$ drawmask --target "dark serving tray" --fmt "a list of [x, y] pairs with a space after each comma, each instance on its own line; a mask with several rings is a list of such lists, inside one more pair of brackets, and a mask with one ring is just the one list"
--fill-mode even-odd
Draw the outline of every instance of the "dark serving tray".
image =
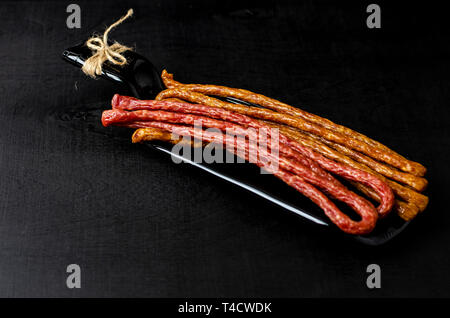
[[[252, 164], [247, 163], [225, 164], [213, 163], [215, 164], [198, 163], [188, 158], [180, 157], [178, 158], [208, 173], [242, 188], [276, 205], [285, 210], [295, 213], [310, 223], [323, 227], [327, 227], [335, 231], [351, 237], [364, 244], [371, 245], [379, 245], [384, 244], [403, 231], [409, 223], [392, 213], [384, 219], [379, 221], [373, 232], [368, 235], [360, 236], [352, 236], [339, 231], [335, 225], [324, 215], [323, 211], [295, 190], [273, 176], [266, 174], [260, 174], [259, 168]], [[155, 97], [163, 88], [159, 73], [150, 61], [144, 57], [132, 51], [128, 51], [124, 53], [128, 62], [125, 67], [118, 67], [107, 63], [103, 64], [103, 72], [101, 77], [122, 85], [128, 86], [131, 95], [141, 99], [150, 99]], [[114, 138], [118, 138], [130, 143], [130, 129], [116, 127], [106, 128], [101, 125], [101, 117], [102, 109], [84, 107], [64, 111], [56, 116], [64, 126], [77, 129], [82, 128]], [[91, 54], [90, 50], [81, 43], [64, 51], [62, 57], [68, 62], [81, 68], [86, 60]], [[175, 156], [171, 151], [172, 145], [160, 142], [146, 142], [147, 146], [169, 156]], [[224, 98], [229, 102], [249, 104], [232, 98]]]

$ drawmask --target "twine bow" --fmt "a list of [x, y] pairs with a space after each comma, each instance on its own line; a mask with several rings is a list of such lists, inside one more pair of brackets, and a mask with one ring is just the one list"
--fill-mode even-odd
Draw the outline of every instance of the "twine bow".
[[87, 75], [94, 78], [98, 75], [102, 75], [102, 66], [105, 61], [109, 61], [111, 64], [122, 66], [126, 64], [127, 62], [126, 58], [120, 53], [122, 53], [128, 50], [132, 50], [133, 49], [115, 42], [112, 46], [108, 46], [108, 35], [111, 30], [123, 22], [128, 18], [133, 15], [133, 9], [129, 9], [127, 14], [108, 27], [104, 33], [102, 38], [98, 36], [94, 36], [87, 40], [86, 46], [92, 50], [93, 54], [91, 57], [86, 60], [81, 70]]

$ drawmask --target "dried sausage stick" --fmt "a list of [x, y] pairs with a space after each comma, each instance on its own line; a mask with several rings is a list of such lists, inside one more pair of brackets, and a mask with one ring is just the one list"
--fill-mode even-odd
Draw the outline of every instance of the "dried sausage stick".
[[[395, 194], [407, 201], [395, 200], [393, 208], [399, 216], [408, 221], [415, 217], [419, 211], [423, 211], [427, 205], [428, 201], [427, 197], [382, 176], [363, 164], [358, 163], [345, 155], [340, 153], [335, 150], [328, 147], [318, 140], [311, 137], [319, 138], [319, 137], [312, 135], [301, 134], [299, 130], [286, 126], [267, 121], [262, 121], [263, 123], [268, 125], [271, 127], [277, 127], [288, 137], [295, 140], [305, 146], [312, 148], [329, 158], [351, 166], [357, 169], [364, 170], [377, 176], [383, 181], [387, 182]], [[372, 190], [366, 186], [356, 182], [352, 182], [358, 190], [378, 202], [380, 202], [379, 196]], [[144, 109], [138, 105], [140, 104], [130, 104], [126, 105], [122, 105], [122, 107], [130, 109]], [[164, 101], [171, 101], [184, 102], [178, 99], [164, 99]], [[114, 105], [113, 105], [113, 107], [119, 107]]]
[[[429, 201], [428, 197], [412, 189], [402, 185], [392, 180], [385, 178], [376, 172], [372, 171], [372, 173], [379, 177], [389, 185], [397, 196], [408, 202], [414, 203], [418, 207], [420, 212], [425, 210], [427, 206]], [[303, 138], [310, 138], [315, 141], [319, 143], [321, 142], [328, 145], [328, 141], [324, 140], [324, 139], [314, 135], [310, 134], [304, 132], [296, 131], [296, 133]], [[341, 150], [341, 154], [347, 154], [353, 150], [343, 147], [335, 147], [336, 150]], [[334, 144], [334, 146], [340, 146], [335, 144]], [[363, 164], [359, 166], [364, 166]]]
[[[105, 126], [114, 125], [118, 125], [130, 127], [147, 127], [147, 121], [160, 121], [178, 124], [183, 124], [194, 125], [196, 122], [208, 128], [227, 129], [227, 133], [243, 136], [247, 135], [247, 130], [240, 126], [225, 122], [218, 121], [210, 118], [188, 114], [182, 114], [160, 111], [139, 110], [131, 112], [116, 109], [103, 111], [102, 121]], [[319, 165], [291, 149], [281, 144], [279, 149], [285, 156], [297, 161], [298, 165], [289, 165], [284, 162], [284, 169], [291, 169], [309, 182], [320, 187], [336, 198], [345, 202], [352, 200], [357, 201], [361, 198], [350, 191], [338, 181], [319, 167]], [[385, 207], [384, 201], [382, 199], [379, 211], [381, 217], [385, 215], [391, 210], [392, 206]], [[276, 160], [272, 153], [270, 159]], [[262, 149], [257, 149], [260, 154]]]
[[369, 157], [358, 152], [327, 140], [318, 136], [304, 132], [302, 132], [297, 129], [283, 125], [275, 124], [272, 122], [264, 121], [265, 124], [272, 127], [277, 127], [286, 134], [290, 133], [297, 136], [292, 139], [298, 140], [299, 139], [307, 139], [316, 141], [320, 147], [329, 146], [328, 149], [332, 148], [337, 153], [341, 153], [343, 157], [348, 158], [350, 163], [360, 162], [359, 166], [369, 167], [371, 171], [377, 172], [377, 175], [382, 175], [386, 177], [400, 182], [410, 186], [419, 192], [424, 190], [429, 182], [424, 178], [415, 176], [411, 174], [403, 172], [382, 163], [376, 161]]
[[[295, 155], [291, 149], [281, 146], [280, 149], [283, 154], [287, 152], [290, 154], [279, 158], [263, 149], [252, 144], [251, 147], [256, 147], [258, 151], [254, 154], [261, 154], [269, 159], [273, 162], [277, 161], [282, 169], [291, 171], [299, 175], [307, 181], [321, 188], [337, 199], [341, 200], [351, 206], [355, 201], [357, 205], [362, 205], [362, 198], [350, 191], [338, 181], [322, 170], [317, 164], [311, 165], [311, 161], [299, 154]], [[132, 128], [141, 127], [154, 127], [161, 128], [157, 125], [167, 124], [159, 121], [166, 121], [177, 124], [179, 123], [193, 125], [195, 120], [202, 121], [203, 125], [215, 128], [220, 128], [220, 121], [218, 126], [214, 126], [214, 120], [199, 116], [180, 114], [158, 111], [153, 111], [143, 110], [131, 112], [127, 112], [119, 110], [112, 110], [110, 111], [105, 111], [102, 117], [102, 121], [105, 126], [114, 125], [119, 125]], [[227, 131], [235, 135], [242, 135], [246, 134], [246, 130], [238, 127], [227, 126]], [[182, 135], [175, 130], [185, 126], [180, 126], [172, 125], [176, 128], [171, 132]], [[208, 134], [211, 132], [200, 130], [201, 134]], [[380, 215], [384, 215], [388, 212], [380, 211]], [[291, 155], [293, 159], [288, 159]]]
[[[419, 209], [419, 211], [423, 211], [426, 207], [428, 203], [428, 197], [425, 196], [413, 190], [403, 186], [391, 180], [383, 178], [382, 176], [373, 171], [368, 171], [366, 168], [366, 171], [370, 172], [375, 175], [382, 178], [382, 180], [386, 182], [398, 196], [408, 202], [414, 203]], [[284, 125], [272, 123], [269, 121], [261, 121], [264, 123], [270, 123], [279, 127], [286, 127], [300, 134], [303, 134], [304, 137], [308, 136], [315, 139], [330, 142], [325, 139], [319, 137], [305, 132], [301, 132], [298, 130]], [[413, 211], [405, 211], [404, 214], [407, 215], [413, 215], [417, 209], [416, 209], [409, 205], [409, 206]], [[305, 138], [301, 139], [297, 138], [291, 138], [299, 142], [304, 141]], [[342, 149], [346, 149], [349, 151], [356, 152], [352, 150], [339, 145]], [[348, 164], [348, 161], [336, 160]], [[359, 167], [353, 166], [358, 169], [365, 165], [359, 165]], [[316, 149], [313, 147], [315, 150], [320, 152], [320, 148]], [[342, 157], [346, 158], [345, 156]], [[330, 158], [333, 159], [337, 158]]]
[[[366, 171], [376, 176], [389, 185], [397, 196], [411, 203], [412, 204], [403, 204], [395, 203], [394, 208], [400, 216], [407, 216], [411, 218], [416, 215], [419, 209], [414, 203], [421, 207], [422, 210], [425, 209], [429, 199], [425, 196], [384, 177], [366, 166], [355, 161], [340, 153], [317, 140], [313, 139], [310, 135], [302, 135], [299, 131], [289, 127], [275, 124], [268, 122], [263, 122], [272, 127], [278, 127], [281, 133], [305, 146], [312, 148], [316, 151], [329, 158], [348, 165], [358, 169]], [[379, 196], [371, 195], [376, 192], [362, 191], [365, 187], [363, 184], [356, 183], [358, 190], [360, 190], [365, 194], [379, 202]]]
[[[133, 136], [133, 143], [139, 142], [157, 140], [168, 142], [175, 144], [179, 143], [183, 143], [186, 141], [183, 139], [179, 139], [173, 138], [172, 133], [160, 129], [154, 128], [147, 128], [143, 129], [138, 129]], [[418, 212], [418, 208], [413, 204], [404, 202], [399, 200], [395, 200], [393, 209], [397, 212], [398, 215], [406, 221], [408, 221], [414, 218]], [[370, 188], [356, 182], [350, 182], [363, 193], [372, 198], [378, 202], [380, 201], [380, 199], [376, 192], [375, 192]], [[196, 143], [192, 141], [187, 145], [194, 147], [201, 146], [201, 143]], [[145, 131], [138, 131], [143, 130]]]
[[[154, 101], [143, 101], [128, 97], [116, 95], [113, 97], [112, 104], [114, 109], [126, 109], [130, 110], [141, 109], [163, 109], [178, 112], [199, 114], [234, 122], [244, 126], [259, 129], [263, 128], [268, 129], [267, 125], [241, 114], [237, 114], [222, 109], [185, 103]], [[295, 141], [288, 138], [280, 133], [279, 138], [281, 143], [290, 147], [307, 157], [317, 162], [323, 168], [344, 177], [344, 178], [360, 182], [369, 186], [379, 193], [382, 199], [378, 211], [383, 216], [391, 210], [393, 203], [393, 195], [391, 189], [382, 181], [372, 175], [361, 170], [339, 164], [324, 157], [310, 148], [306, 147]], [[229, 123], [220, 122], [216, 124], [215, 128], [232, 127]], [[294, 156], [292, 149], [284, 147], [282, 150], [286, 155]], [[145, 113], [138, 113], [139, 111], [128, 113], [128, 116], [133, 116]], [[310, 161], [303, 163], [310, 166], [314, 164]], [[193, 121], [184, 123], [192, 124]], [[318, 168], [312, 166], [313, 170]], [[125, 113], [121, 116], [127, 116]], [[296, 160], [302, 160], [297, 157]]]
[[[387, 179], [383, 176], [375, 171], [372, 170], [368, 167], [355, 161], [334, 149], [327, 146], [326, 140], [317, 136], [303, 132], [287, 126], [276, 124], [270, 122], [264, 121], [264, 123], [271, 127], [278, 127], [283, 134], [294, 140], [312, 148], [329, 158], [348, 165], [358, 169], [364, 170], [378, 177], [389, 185], [397, 196], [408, 202], [415, 203], [421, 212], [425, 209], [428, 203], [428, 197], [409, 188], [399, 184], [397, 182]], [[350, 149], [344, 148], [350, 151]]]
[[418, 177], [408, 173], [405, 173], [389, 166], [376, 161], [369, 157], [365, 155], [353, 150], [320, 137], [306, 133], [303, 135], [308, 135], [314, 138], [321, 140], [325, 144], [335, 149], [341, 153], [346, 155], [355, 160], [367, 166], [388, 178], [395, 180], [410, 186], [411, 187], [420, 192], [425, 190], [429, 182], [424, 177]]
[[[399, 216], [406, 221], [410, 221], [420, 212], [418, 207], [413, 203], [409, 202], [405, 202], [397, 199], [394, 203], [393, 210], [396, 211]], [[355, 186], [358, 190], [367, 196], [371, 198], [377, 202], [379, 202], [380, 199], [377, 193], [370, 188], [362, 184], [355, 182], [351, 181], [350, 183]]]
[[394, 166], [418, 176], [423, 176], [427, 169], [417, 162], [411, 161], [405, 158], [384, 145], [364, 135], [344, 126], [335, 123], [329, 120], [281, 102], [263, 95], [252, 92], [247, 90], [215, 85], [189, 84], [183, 84], [172, 79], [174, 75], [163, 70], [161, 77], [167, 88], [181, 88], [207, 95], [211, 95], [223, 97], [231, 97], [262, 106], [276, 111], [282, 113], [297, 116], [307, 121], [321, 126], [333, 132], [337, 132], [348, 137], [362, 142], [371, 148], [378, 148], [382, 152], [390, 154], [392, 160], [399, 164], [400, 166], [387, 162]]
[[[277, 171], [273, 171], [274, 175], [306, 196], [321, 208], [325, 213], [339, 228], [348, 233], [353, 234], [366, 234], [373, 230], [377, 219], [377, 213], [371, 204], [362, 198], [358, 202], [350, 200], [350, 205], [361, 217], [361, 221], [355, 221], [351, 219], [337, 208], [333, 202], [329, 200], [326, 196], [298, 175], [294, 175], [283, 169], [278, 169]], [[241, 149], [245, 151], [244, 159], [248, 160], [250, 152], [259, 149], [252, 149], [254, 145], [225, 134], [209, 132], [202, 133], [202, 140], [217, 143], [220, 139], [227, 148], [232, 150], [237, 155], [242, 155]], [[155, 128], [162, 129], [180, 135], [192, 137], [197, 136], [193, 128], [158, 122], [147, 122], [145, 123], [151, 125]], [[138, 142], [146, 140], [146, 129], [137, 129], [133, 135], [133, 142]], [[256, 164], [261, 167], [265, 166], [261, 160], [257, 160]], [[261, 153], [258, 157], [262, 158]], [[270, 156], [270, 154], [264, 154]]]
[[284, 124], [319, 135], [325, 138], [362, 152], [374, 157], [381, 161], [388, 163], [405, 171], [409, 171], [410, 167], [406, 165], [398, 158], [387, 152], [378, 148], [366, 144], [358, 140], [353, 139], [341, 134], [327, 129], [319, 125], [307, 121], [301, 118], [277, 112], [267, 109], [223, 102], [217, 99], [209, 97], [205, 95], [183, 89], [176, 88], [165, 90], [159, 93], [155, 99], [159, 100], [173, 97], [208, 106], [221, 108], [261, 119], [273, 121]]

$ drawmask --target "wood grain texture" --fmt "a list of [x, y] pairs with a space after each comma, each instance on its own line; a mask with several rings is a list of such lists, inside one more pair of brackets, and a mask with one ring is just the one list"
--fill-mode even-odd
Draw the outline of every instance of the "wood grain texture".
[[[60, 297], [105, 296], [140, 297], [265, 296], [269, 297], [450, 296], [448, 269], [450, 262], [450, 216], [447, 203], [446, 186], [450, 173], [448, 162], [450, 135], [448, 125], [450, 92], [449, 31], [439, 7], [395, 7], [383, 2], [382, 30], [368, 30], [365, 25], [365, 4], [316, 1], [239, 1], [214, 5], [209, 1], [170, 1], [157, 0], [122, 3], [109, 1], [77, 1], [82, 11], [82, 29], [69, 31], [65, 25], [67, 2], [3, 2], [0, 6], [0, 191], [0, 296]], [[111, 36], [152, 59], [159, 68], [165, 67], [183, 82], [212, 83], [244, 88], [263, 93], [348, 126], [373, 137], [428, 168], [430, 206], [405, 232], [386, 246], [371, 248], [318, 229], [258, 198], [184, 165], [173, 165], [170, 160], [141, 146], [108, 138], [85, 129], [71, 130], [61, 126], [54, 114], [83, 107], [107, 107], [113, 94], [127, 92], [103, 81], [89, 79], [60, 59], [62, 50], [98, 31], [123, 14], [130, 7], [135, 9], [135, 18], [114, 31]], [[382, 289], [373, 292], [365, 287], [365, 268], [372, 262], [382, 267]], [[71, 262], [82, 267], [82, 289], [70, 290], [65, 287], [66, 267]]]

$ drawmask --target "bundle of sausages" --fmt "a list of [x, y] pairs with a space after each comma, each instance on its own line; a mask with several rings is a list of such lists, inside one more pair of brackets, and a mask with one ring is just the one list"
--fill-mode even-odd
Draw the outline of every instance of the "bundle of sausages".
[[[406, 159], [385, 146], [353, 130], [268, 97], [245, 90], [213, 85], [182, 84], [173, 80], [173, 76], [164, 70], [161, 76], [167, 88], [153, 100], [140, 100], [130, 97], [115, 95], [112, 101], [112, 109], [104, 111], [102, 121], [104, 126], [116, 125], [137, 129], [133, 135], [133, 142], [160, 140], [176, 143], [186, 140], [173, 138], [173, 134], [199, 139], [199, 135], [193, 125], [199, 123], [206, 128], [215, 128], [215, 131], [204, 130], [200, 135], [200, 143], [193, 146], [208, 142], [219, 143], [229, 151], [247, 160], [253, 152], [257, 154], [256, 165], [266, 168], [265, 162], [277, 160], [279, 167], [270, 172], [316, 203], [341, 230], [353, 234], [366, 234], [373, 230], [378, 219], [383, 217], [393, 210], [405, 220], [411, 220], [428, 205], [428, 198], [420, 193], [428, 185], [423, 176], [427, 170], [420, 164]], [[236, 138], [250, 128], [257, 129], [278, 130], [278, 144], [274, 146], [265, 140], [267, 148], [257, 146], [265, 141]], [[354, 210], [361, 218], [355, 221], [339, 210], [330, 198], [341, 201]], [[375, 208], [369, 201], [350, 190], [332, 175], [347, 179], [361, 193], [380, 204]], [[232, 98], [239, 100], [241, 104], [229, 103], [211, 96]]]

